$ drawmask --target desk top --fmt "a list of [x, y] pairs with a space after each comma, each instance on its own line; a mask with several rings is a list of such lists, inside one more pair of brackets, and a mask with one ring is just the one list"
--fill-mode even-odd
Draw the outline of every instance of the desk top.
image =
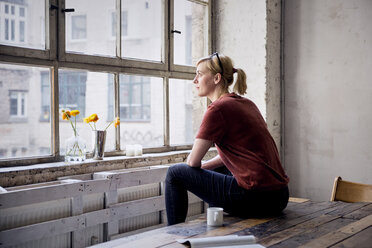
[[224, 225], [221, 227], [207, 227], [205, 215], [202, 215], [197, 219], [176, 225], [164, 227], [100, 244], [93, 247], [161, 247], [165, 248], [180, 247], [186, 247], [175, 240], [180, 239], [213, 236], [221, 236], [234, 234], [241, 235], [253, 235], [257, 238], [257, 243], [267, 247], [371, 247], [372, 241], [372, 203], [317, 202], [309, 201], [299, 201], [295, 202], [290, 202], [282, 215], [274, 218], [253, 218], [245, 219], [229, 216], [224, 216]]

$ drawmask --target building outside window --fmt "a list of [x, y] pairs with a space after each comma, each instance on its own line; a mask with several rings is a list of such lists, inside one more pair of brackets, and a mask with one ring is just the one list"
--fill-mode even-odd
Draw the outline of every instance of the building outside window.
[[[206, 106], [206, 100], [198, 98], [192, 87], [196, 60], [210, 53], [208, 25], [209, 0], [171, 0], [170, 5], [164, 0], [120, 0], [121, 10], [114, 9], [118, 6], [116, 0], [61, 0], [56, 2], [64, 4], [65, 8], [72, 8], [76, 11], [57, 15], [44, 0], [0, 0], [0, 53], [9, 56], [9, 61], [0, 61], [0, 80], [3, 85], [0, 89], [0, 110], [9, 113], [0, 118], [0, 135], [5, 138], [0, 140], [0, 148], [5, 159], [12, 157], [24, 158], [25, 163], [33, 160], [26, 157], [49, 155], [57, 157], [63, 154], [63, 143], [71, 134], [71, 127], [68, 122], [55, 118], [60, 109], [79, 109], [81, 118], [96, 112], [100, 117], [98, 124], [104, 126], [119, 115], [121, 119], [120, 132], [108, 131], [106, 144], [107, 151], [124, 152], [125, 144], [132, 143], [142, 144], [144, 148], [155, 148], [161, 151], [173, 150], [172, 146], [190, 146], [199, 125]], [[79, 119], [77, 125], [80, 133], [88, 142], [92, 134], [89, 126]], [[17, 123], [18, 127], [9, 124], [9, 120], [18, 119], [26, 120]], [[116, 25], [116, 14], [119, 10], [121, 14], [120, 26]], [[65, 23], [56, 31], [49, 21], [56, 24]], [[57, 121], [58, 129], [52, 129], [52, 119]], [[122, 38], [117, 38], [117, 28], [121, 29]], [[171, 30], [180, 30], [182, 34], [170, 32]], [[166, 22], [170, 17], [174, 18], [173, 22]], [[58, 144], [51, 144], [55, 140], [60, 140]], [[53, 106], [54, 102], [58, 102], [59, 106]], [[24, 50], [16, 50], [20, 46]], [[119, 139], [114, 135], [120, 135]]]
[[[127, 12], [126, 10], [121, 12], [121, 36], [127, 36], [128, 34], [128, 10]], [[116, 12], [112, 12], [111, 17], [112, 21], [111, 22], [111, 31], [112, 37], [115, 37], [116, 35]]]
[[150, 82], [147, 77], [135, 76], [131, 76], [121, 75], [120, 86], [120, 95], [121, 93], [120, 102], [120, 116], [125, 120], [134, 120], [149, 121], [151, 118], [151, 108], [149, 100], [151, 93]]
[[86, 15], [75, 15], [71, 17], [71, 39], [74, 40], [82, 40], [87, 38], [87, 28]]
[[50, 121], [50, 108], [51, 110], [50, 101], [51, 101], [50, 96], [50, 76], [49, 72], [44, 72], [41, 72], [40, 79], [41, 77], [41, 111], [40, 120], [43, 121]]
[[82, 113], [79, 115], [80, 118], [85, 115], [86, 84], [87, 78], [87, 73], [85, 72], [64, 71], [60, 71], [59, 76], [59, 109], [66, 109], [70, 110], [77, 109]]

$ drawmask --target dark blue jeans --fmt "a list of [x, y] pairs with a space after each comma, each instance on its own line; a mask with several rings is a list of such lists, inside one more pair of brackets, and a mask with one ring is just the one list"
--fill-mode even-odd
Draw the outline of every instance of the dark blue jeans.
[[165, 181], [165, 191], [166, 209], [168, 221], [168, 225], [184, 222], [186, 218], [188, 207], [188, 200], [187, 191], [192, 192], [211, 206], [222, 207], [224, 211], [230, 214], [242, 217], [265, 216], [271, 216], [279, 214], [287, 206], [289, 195], [287, 187], [279, 190], [268, 191], [252, 190], [248, 190], [243, 188], [238, 185], [236, 180], [225, 167], [219, 168], [213, 171], [190, 167], [186, 164], [177, 164], [169, 167]]

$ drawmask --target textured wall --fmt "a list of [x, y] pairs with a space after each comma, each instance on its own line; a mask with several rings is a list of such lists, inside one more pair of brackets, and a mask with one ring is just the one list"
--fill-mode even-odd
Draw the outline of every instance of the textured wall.
[[278, 148], [280, 150], [281, 129], [280, 94], [280, 33], [281, 9], [280, 0], [261, 1], [249, 0], [219, 0], [214, 2], [214, 17], [213, 34], [215, 50], [231, 57], [235, 63], [235, 67], [241, 68], [246, 72], [247, 76], [248, 89], [246, 97], [252, 100], [256, 103], [267, 122], [270, 131], [274, 138]]
[[341, 176], [346, 180], [372, 184], [372, 109], [372, 87], [371, 80], [372, 58], [372, 1], [368, 0], [300, 0], [286, 0], [285, 5], [285, 121], [285, 161], [286, 169], [291, 179], [290, 186], [292, 195], [310, 198], [316, 200], [326, 200], [330, 198], [333, 180], [335, 176]]
[[241, 68], [246, 72], [247, 76], [248, 89], [246, 96], [255, 102], [258, 106], [263, 116], [266, 116], [266, 112], [265, 93], [266, 89], [265, 82], [265, 71], [266, 61], [265, 59], [266, 51], [265, 47], [266, 43], [265, 39], [266, 33], [266, 5], [265, 1], [246, 0], [216, 0], [214, 8], [214, 29], [212, 32], [216, 51], [217, 51], [232, 58], [236, 68]]

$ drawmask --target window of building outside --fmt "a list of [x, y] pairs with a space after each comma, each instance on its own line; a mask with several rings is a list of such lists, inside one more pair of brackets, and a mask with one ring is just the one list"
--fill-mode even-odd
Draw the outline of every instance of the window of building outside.
[[87, 15], [74, 15], [76, 16], [71, 16], [71, 39], [74, 40], [82, 40], [87, 38], [86, 16]]
[[26, 96], [27, 92], [25, 91], [10, 91], [10, 116], [19, 117], [25, 117], [27, 116], [26, 109]]
[[[115, 128], [112, 124], [107, 131], [106, 151], [109, 156], [111, 150], [125, 154], [125, 144], [142, 144], [144, 148], [161, 151], [173, 150], [175, 146], [191, 145], [206, 108], [206, 98], [198, 98], [192, 83], [195, 71], [195, 62], [210, 52], [208, 32], [209, 1], [170, 0], [170, 4], [164, 0], [122, 0], [118, 10], [116, 0], [101, 1], [97, 0], [60, 0], [65, 3], [65, 8], [73, 8], [75, 12], [66, 12], [58, 17], [44, 0], [0, 0], [0, 36], [1, 54], [8, 49], [24, 49], [14, 55], [9, 52], [10, 61], [0, 61], [0, 111], [5, 114], [0, 115], [0, 162], [15, 158], [22, 158], [25, 162], [32, 161], [32, 156], [63, 156], [65, 152], [65, 142], [73, 133], [70, 123], [60, 118], [61, 109], [71, 110], [76, 109], [81, 111], [76, 120], [78, 133], [87, 141], [87, 151], [91, 150], [92, 129], [88, 124], [83, 122], [83, 118], [95, 113], [99, 116], [96, 129], [103, 129], [116, 117], [120, 117], [121, 121], [117, 140]], [[50, 20], [54, 23], [64, 23], [65, 30], [54, 30]], [[53, 120], [57, 120], [58, 129], [52, 129]], [[59, 106], [53, 106], [54, 98], [58, 99]], [[58, 144], [53, 143], [53, 136], [58, 136]], [[175, 17], [173, 22], [166, 21], [171, 16]], [[172, 29], [179, 30], [181, 34], [171, 32]], [[121, 20], [120, 25], [116, 24], [119, 16]], [[120, 27], [121, 37], [117, 36]]]
[[[122, 11], [121, 14], [121, 35], [123, 36], [127, 36], [128, 34], [128, 15], [127, 11]], [[113, 11], [111, 14], [112, 21], [111, 24], [111, 33], [113, 38], [117, 37], [116, 36], [116, 12]]]
[[[45, 0], [0, 0], [0, 44], [22, 47], [41, 49], [45, 49], [45, 36], [39, 35], [45, 33]], [[30, 27], [31, 31], [29, 32]]]
[[[1, 63], [0, 66], [0, 110], [2, 113], [0, 116], [0, 159], [11, 158], [20, 158], [24, 157], [50, 155], [51, 153], [51, 127], [50, 118], [41, 119], [44, 115], [45, 108], [41, 108], [42, 105], [50, 104], [51, 93], [50, 92], [50, 80], [43, 80], [42, 77], [50, 78], [50, 68], [9, 64]], [[51, 109], [48, 105], [48, 115]], [[49, 89], [43, 91], [45, 88]]]

